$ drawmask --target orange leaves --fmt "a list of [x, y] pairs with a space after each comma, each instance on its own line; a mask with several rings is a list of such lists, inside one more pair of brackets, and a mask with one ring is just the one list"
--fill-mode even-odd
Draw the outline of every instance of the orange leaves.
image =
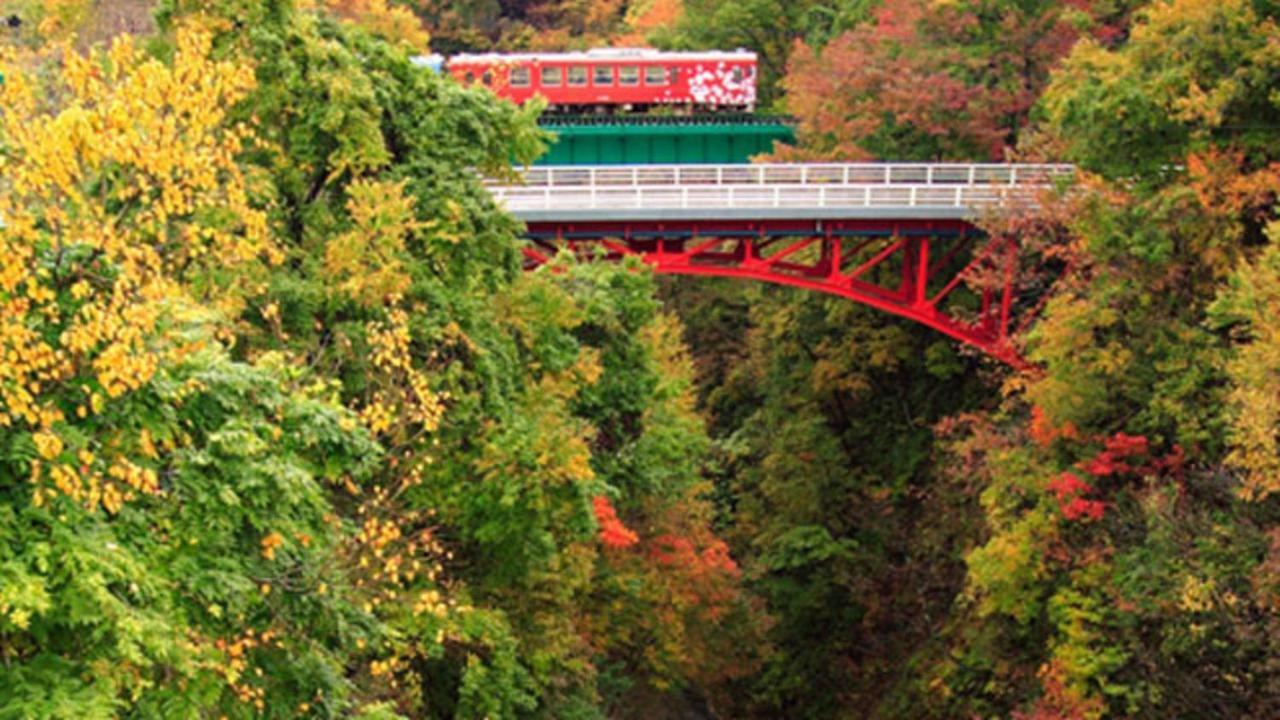
[[1071, 47], [1078, 36], [1077, 22], [1061, 4], [1047, 3], [1040, 10], [1023, 12], [958, 0], [943, 3], [924, 0], [886, 0], [875, 13], [875, 20], [845, 32], [820, 49], [800, 41], [793, 52], [784, 84], [789, 108], [800, 120], [801, 147], [782, 153], [787, 158], [858, 160], [876, 156], [954, 158], [999, 158], [1028, 121], [1029, 112], [1051, 68]]
[[1085, 694], [1077, 687], [1069, 683], [1069, 670], [1061, 659], [1056, 659], [1041, 666], [1038, 675], [1043, 693], [1029, 713], [1014, 713], [1013, 720], [1084, 720], [1101, 716], [1104, 712], [1105, 704], [1102, 698]]
[[740, 572], [737, 563], [730, 557], [727, 545], [719, 538], [711, 538], [700, 551], [689, 538], [667, 534], [654, 538], [649, 547], [648, 554], [658, 565], [683, 568], [696, 576], [711, 574], [724, 574], [735, 576]]
[[881, 122], [870, 110], [871, 97], [888, 75], [868, 61], [864, 36], [848, 33], [832, 41], [821, 54], [806, 44], [798, 43], [789, 63], [789, 71], [784, 83], [790, 108], [800, 120], [805, 151], [799, 151], [803, 157], [791, 157], [791, 153], [784, 151], [781, 160], [803, 159], [816, 154], [818, 159], [836, 159], [854, 161], [871, 159], [872, 153], [859, 144], [858, 139], [870, 136]]
[[270, 561], [275, 559], [276, 550], [284, 544], [284, 538], [280, 533], [273, 531], [262, 538], [261, 543], [261, 554], [263, 558]]
[[[930, 138], [935, 143], [946, 143], [946, 156], [966, 155], [974, 147], [984, 156], [998, 157], [1007, 129], [1001, 126], [1002, 109], [994, 105], [992, 91], [969, 84], [946, 69], [959, 62], [958, 56], [939, 51], [924, 52], [920, 48], [934, 46], [916, 28], [917, 9], [886, 26], [868, 24], [839, 36], [819, 52], [801, 43], [793, 54], [785, 84], [789, 104], [801, 122], [801, 135], [806, 145], [821, 150], [821, 159], [859, 160], [872, 158], [879, 152], [898, 152], [890, 148], [877, 148], [874, 139], [892, 127], [913, 130]], [[897, 8], [911, 8], [919, 4], [917, 0], [902, 0], [890, 4]], [[917, 47], [904, 51], [898, 46], [909, 39]], [[880, 17], [898, 17], [885, 8]]]
[[618, 518], [615, 510], [606, 496], [596, 496], [592, 501], [593, 509], [599, 528], [598, 535], [601, 542], [606, 548], [619, 549], [631, 547], [638, 542], [637, 534], [625, 526]]
[[[660, 534], [645, 542], [642, 557], [652, 570], [673, 579], [671, 585], [683, 594], [684, 603], [703, 606], [714, 615], [719, 614], [719, 608], [732, 597], [734, 590], [732, 583], [740, 575], [739, 567], [730, 555], [727, 543], [708, 532], [696, 531], [689, 536], [669, 532]], [[598, 538], [607, 550], [620, 550], [637, 546], [640, 542], [638, 534], [623, 524], [608, 498], [602, 495], [593, 498], [592, 503], [598, 526]]]
[[1280, 163], [1273, 163], [1258, 169], [1251, 169], [1242, 151], [1227, 151], [1211, 148], [1202, 152], [1190, 154], [1186, 159], [1189, 183], [1200, 204], [1199, 211], [1234, 220], [1244, 214], [1260, 220], [1268, 217], [1275, 205], [1280, 188]]
[[1078, 430], [1072, 422], [1067, 421], [1059, 425], [1054, 425], [1041, 406], [1033, 406], [1031, 412], [1031, 419], [1029, 433], [1033, 441], [1042, 448], [1046, 448], [1054, 441], [1058, 439], [1078, 439], [1080, 435]]

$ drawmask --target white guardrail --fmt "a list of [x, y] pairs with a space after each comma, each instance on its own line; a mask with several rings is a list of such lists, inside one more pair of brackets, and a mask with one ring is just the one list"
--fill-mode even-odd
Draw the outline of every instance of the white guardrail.
[[1031, 201], [1038, 192], [1075, 173], [1071, 165], [1023, 164], [862, 164], [669, 165], [665, 166], [551, 166], [529, 168], [522, 173], [526, 184], [514, 186], [490, 185], [491, 192], [510, 212], [638, 209], [865, 208], [893, 207], [975, 209], [1009, 200]]

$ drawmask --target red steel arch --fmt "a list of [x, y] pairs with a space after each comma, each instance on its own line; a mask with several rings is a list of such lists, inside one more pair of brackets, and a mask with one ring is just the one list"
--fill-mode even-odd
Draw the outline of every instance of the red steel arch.
[[878, 221], [874, 220], [713, 222], [696, 220], [675, 222], [529, 222], [524, 254], [528, 270], [548, 263], [563, 249], [585, 258], [616, 260], [634, 256], [660, 273], [740, 278], [769, 282], [839, 296], [926, 325], [1019, 370], [1028, 367], [1012, 340], [1031, 321], [1048, 295], [1041, 289], [1020, 282], [1018, 245], [1013, 238], [988, 238], [969, 223], [958, 220]]

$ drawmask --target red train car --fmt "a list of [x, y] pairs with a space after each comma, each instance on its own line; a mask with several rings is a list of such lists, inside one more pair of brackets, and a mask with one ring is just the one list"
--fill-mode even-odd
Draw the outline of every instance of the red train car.
[[463, 54], [450, 57], [445, 64], [448, 72], [464, 83], [483, 82], [500, 96], [521, 104], [538, 95], [547, 99], [549, 112], [588, 112], [639, 111], [663, 105], [693, 111], [752, 111], [756, 100], [757, 54], [742, 50], [730, 52], [668, 52], [646, 49], [601, 49], [582, 52], [503, 54]]

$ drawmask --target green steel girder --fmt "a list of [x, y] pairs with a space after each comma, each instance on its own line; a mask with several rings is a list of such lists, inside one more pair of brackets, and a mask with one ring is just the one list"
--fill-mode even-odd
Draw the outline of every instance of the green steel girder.
[[752, 156], [773, 151], [774, 142], [794, 143], [794, 128], [789, 119], [745, 116], [713, 117], [587, 117], [545, 117], [541, 122], [543, 128], [555, 134], [556, 140], [547, 153], [534, 164], [541, 165], [695, 164], [747, 163]]

